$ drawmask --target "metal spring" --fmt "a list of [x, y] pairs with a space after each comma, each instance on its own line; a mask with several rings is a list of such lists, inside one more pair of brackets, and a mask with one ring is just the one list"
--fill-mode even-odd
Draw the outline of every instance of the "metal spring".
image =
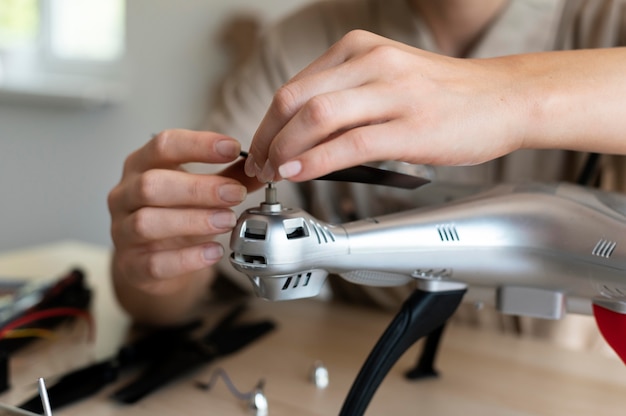
[[239, 400], [251, 400], [254, 395], [260, 390], [263, 390], [265, 383], [265, 379], [260, 379], [256, 386], [250, 392], [241, 392], [234, 384], [225, 370], [221, 368], [216, 368], [211, 374], [211, 376], [208, 382], [196, 382], [197, 387], [203, 390], [209, 390], [213, 388], [218, 379], [221, 377], [230, 392]]

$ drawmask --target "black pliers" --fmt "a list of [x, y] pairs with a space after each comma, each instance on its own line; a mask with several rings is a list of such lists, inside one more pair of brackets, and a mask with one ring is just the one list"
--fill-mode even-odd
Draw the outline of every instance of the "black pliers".
[[[114, 382], [122, 371], [139, 365], [145, 365], [144, 369], [136, 379], [113, 393], [112, 398], [121, 403], [132, 404], [166, 384], [202, 365], [223, 356], [234, 353], [272, 330], [276, 327], [273, 321], [265, 320], [249, 323], [234, 324], [245, 309], [245, 304], [234, 308], [210, 331], [199, 337], [193, 337], [188, 332], [198, 326], [193, 324], [186, 327], [156, 331], [133, 343], [122, 347], [114, 357], [89, 365], [66, 374], [47, 389], [52, 409], [57, 409], [95, 394], [105, 386]], [[43, 411], [40, 398], [36, 396], [18, 406], [23, 409], [40, 413]]]

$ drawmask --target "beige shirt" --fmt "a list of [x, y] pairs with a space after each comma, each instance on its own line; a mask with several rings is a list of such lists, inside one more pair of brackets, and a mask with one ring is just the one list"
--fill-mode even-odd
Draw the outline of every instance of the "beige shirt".
[[[255, 53], [247, 64], [227, 80], [222, 89], [219, 103], [209, 120], [208, 129], [228, 134], [240, 140], [247, 147], [275, 92], [278, 88], [352, 29], [364, 29], [419, 48], [437, 52], [437, 47], [426, 24], [413, 11], [405, 0], [332, 0], [313, 3], [266, 30]], [[511, 0], [466, 56], [470, 58], [483, 58], [528, 52], [567, 49], [608, 47], [626, 44], [626, 0]], [[278, 198], [284, 203], [299, 205], [320, 219], [335, 223], [436, 202], [449, 196], [445, 193], [431, 192], [429, 186], [416, 191], [401, 191], [374, 186], [320, 182], [316, 181], [301, 185], [282, 183]], [[441, 184], [454, 194], [476, 185], [482, 186], [503, 182], [572, 180], [580, 164], [578, 155], [562, 151], [532, 151], [524, 150], [482, 165], [467, 167], [416, 167], [392, 162], [390, 167], [430, 175], [435, 184]], [[385, 289], [353, 286], [346, 283], [335, 282], [334, 292], [353, 299], [369, 299], [380, 305], [394, 307], [408, 294], [407, 288]], [[225, 263], [224, 270], [235, 279], [243, 279]], [[252, 200], [243, 205], [255, 205]]]

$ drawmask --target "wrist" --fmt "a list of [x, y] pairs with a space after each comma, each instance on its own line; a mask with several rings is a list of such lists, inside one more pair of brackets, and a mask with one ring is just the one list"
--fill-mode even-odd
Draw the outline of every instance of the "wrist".
[[[556, 149], [568, 147], [564, 141], [567, 136], [566, 131], [567, 107], [572, 104], [572, 92], [553, 65], [542, 61], [542, 54], [522, 56], [523, 62], [519, 67], [520, 73], [518, 77], [520, 81], [518, 86], [523, 97], [523, 122], [526, 127], [521, 142], [521, 148], [528, 149]], [[543, 56], [548, 60], [548, 55]]]
[[626, 148], [623, 144], [623, 98], [626, 94], [626, 82], [623, 76], [623, 66], [626, 61], [624, 49], [565, 51], [520, 55], [518, 68], [519, 88], [524, 99], [524, 122], [527, 126], [521, 142], [523, 148], [534, 149], [561, 149], [607, 153], [624, 153]]

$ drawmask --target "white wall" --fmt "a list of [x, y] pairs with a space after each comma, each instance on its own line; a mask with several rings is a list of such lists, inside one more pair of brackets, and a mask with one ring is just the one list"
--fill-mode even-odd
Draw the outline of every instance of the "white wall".
[[70, 238], [110, 246], [108, 211], [106, 207], [106, 194], [118, 181], [125, 156], [146, 141], [152, 133], [171, 127], [195, 128], [207, 113], [210, 90], [226, 70], [227, 60], [216, 39], [220, 29], [229, 16], [243, 10], [257, 11], [268, 22], [311, 0], [268, 0], [261, 2], [246, 0], [128, 0], [128, 97], [122, 104], [102, 109], [84, 110], [12, 103], [0, 103], [0, 251]]

